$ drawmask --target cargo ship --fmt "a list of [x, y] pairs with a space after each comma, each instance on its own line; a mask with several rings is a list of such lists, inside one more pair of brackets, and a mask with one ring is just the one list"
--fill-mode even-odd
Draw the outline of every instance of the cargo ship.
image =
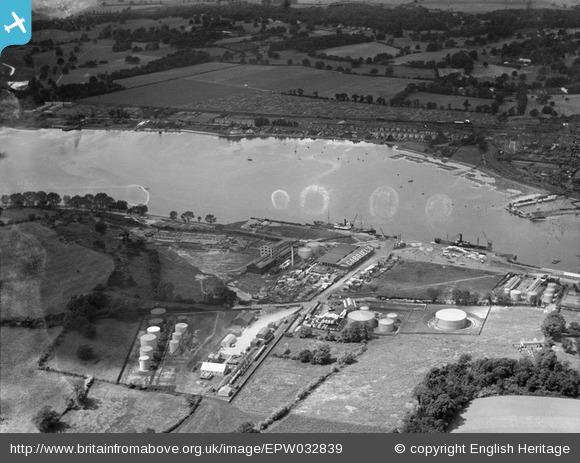
[[438, 244], [450, 245], [468, 249], [475, 249], [479, 250], [492, 251], [492, 242], [488, 240], [486, 245], [479, 245], [479, 238], [476, 244], [463, 240], [463, 236], [462, 233], [459, 233], [454, 241], [451, 241], [447, 239], [437, 238], [434, 239], [434, 242]]

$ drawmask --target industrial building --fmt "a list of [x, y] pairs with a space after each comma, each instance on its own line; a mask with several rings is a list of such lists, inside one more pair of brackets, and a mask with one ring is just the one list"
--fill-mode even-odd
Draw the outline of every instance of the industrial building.
[[200, 369], [202, 377], [210, 378], [215, 375], [218, 376], [225, 376], [228, 372], [228, 365], [225, 363], [203, 362]]
[[276, 265], [281, 263], [291, 255], [292, 251], [293, 241], [287, 240], [283, 240], [275, 244], [268, 244], [260, 247], [260, 257], [248, 264], [246, 268], [248, 272], [254, 273], [263, 274], [272, 268]]
[[362, 246], [356, 246], [348, 244], [339, 244], [330, 250], [318, 259], [318, 263], [327, 266], [347, 270], [357, 265], [369, 257], [374, 252], [374, 248], [368, 245]]

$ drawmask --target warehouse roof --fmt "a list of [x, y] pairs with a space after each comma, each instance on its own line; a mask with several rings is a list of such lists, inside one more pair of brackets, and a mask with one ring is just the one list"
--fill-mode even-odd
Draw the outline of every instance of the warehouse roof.
[[318, 260], [319, 263], [330, 265], [337, 265], [338, 262], [357, 249], [357, 247], [349, 244], [339, 244], [339, 245], [331, 249]]

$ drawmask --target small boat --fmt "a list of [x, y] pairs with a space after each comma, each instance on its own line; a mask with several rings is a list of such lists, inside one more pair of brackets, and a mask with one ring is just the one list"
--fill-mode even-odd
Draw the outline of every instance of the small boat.
[[251, 161], [250, 162], [254, 160], [251, 158], [247, 158], [247, 161]]
[[557, 264], [561, 262], [559, 259], [554, 259], [552, 262], [552, 264]]

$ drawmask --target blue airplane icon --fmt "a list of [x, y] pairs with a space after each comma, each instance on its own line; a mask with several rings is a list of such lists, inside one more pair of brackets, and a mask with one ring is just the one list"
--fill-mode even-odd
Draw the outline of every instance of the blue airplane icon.
[[7, 47], [13, 45], [23, 45], [29, 42], [32, 37], [32, 0], [0, 0], [0, 53]]

